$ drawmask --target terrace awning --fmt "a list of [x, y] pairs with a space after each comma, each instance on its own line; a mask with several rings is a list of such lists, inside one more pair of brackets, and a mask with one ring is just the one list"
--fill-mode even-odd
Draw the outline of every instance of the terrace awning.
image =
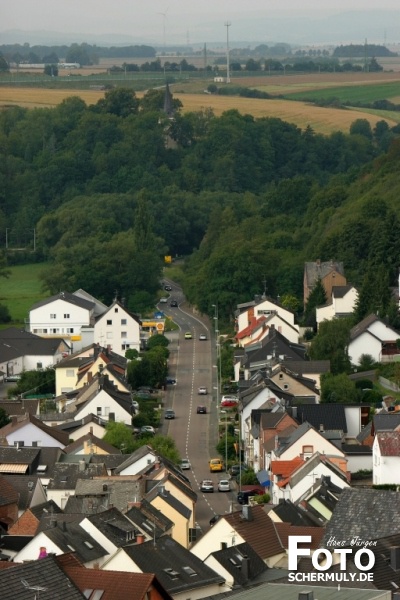
[[269, 473], [265, 470], [261, 470], [256, 473], [256, 476], [260, 484], [265, 487], [270, 487], [271, 481], [270, 483], [270, 478]]

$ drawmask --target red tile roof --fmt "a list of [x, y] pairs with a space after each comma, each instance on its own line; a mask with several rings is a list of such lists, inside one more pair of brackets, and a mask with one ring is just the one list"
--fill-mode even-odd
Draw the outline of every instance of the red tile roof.
[[321, 548], [321, 541], [325, 533], [325, 527], [317, 527], [295, 526], [289, 523], [276, 522], [275, 525], [283, 546], [287, 549], [288, 547], [288, 540], [289, 536], [311, 536], [311, 542], [307, 543], [307, 547], [314, 549]]
[[400, 431], [396, 431], [378, 432], [376, 435], [380, 450], [382, 456], [400, 457]]
[[56, 560], [60, 566], [82, 593], [86, 590], [103, 590], [101, 600], [145, 600], [149, 597], [148, 593], [151, 588], [156, 587], [158, 590], [157, 598], [168, 600], [172, 597], [165, 591], [153, 573], [136, 573], [112, 571], [85, 568], [73, 554], [68, 553], [57, 557]]
[[245, 337], [249, 336], [255, 330], [262, 325], [262, 323], [266, 321], [266, 317], [263, 316], [258, 318], [254, 317], [251, 317], [249, 325], [236, 334], [236, 339], [242, 339]]
[[275, 475], [279, 475], [283, 478], [287, 478], [300, 466], [306, 462], [301, 458], [296, 456], [293, 460], [287, 461], [286, 460], [280, 461], [274, 460], [276, 461], [271, 461], [271, 465], [270, 470]]

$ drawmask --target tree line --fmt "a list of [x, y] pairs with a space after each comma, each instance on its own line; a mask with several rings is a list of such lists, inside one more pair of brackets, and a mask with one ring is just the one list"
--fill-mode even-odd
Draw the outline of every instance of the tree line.
[[55, 108], [26, 109], [15, 106], [0, 112], [0, 240], [4, 248], [6, 229], [10, 238], [36, 228], [36, 249], [15, 252], [9, 247], [8, 264], [30, 260], [45, 261], [49, 264], [42, 276], [43, 287], [51, 294], [61, 289], [69, 291], [82, 287], [108, 304], [117, 290], [129, 309], [139, 313], [155, 303], [165, 254], [186, 257], [183, 284], [188, 300], [210, 315], [217, 301], [222, 321], [229, 324], [237, 304], [246, 301], [266, 288], [269, 296], [290, 299], [302, 314], [302, 279], [305, 260], [343, 260], [348, 280], [360, 287], [364, 275], [378, 265], [388, 286], [397, 282], [399, 215], [397, 185], [398, 132], [380, 126], [368, 131], [356, 120], [352, 131], [323, 136], [275, 118], [257, 118], [231, 110], [217, 118], [210, 109], [182, 115], [175, 99], [173, 119], [163, 112], [165, 90], [151, 90], [140, 99], [129, 89], [117, 88], [106, 92], [105, 97], [89, 107], [79, 97], [71, 97]]

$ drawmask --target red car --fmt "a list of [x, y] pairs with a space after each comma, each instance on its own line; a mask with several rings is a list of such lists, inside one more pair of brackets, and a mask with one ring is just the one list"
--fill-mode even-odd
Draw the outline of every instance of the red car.
[[235, 396], [223, 396], [221, 402], [221, 407], [232, 407], [237, 406], [237, 405], [239, 401], [237, 397]]

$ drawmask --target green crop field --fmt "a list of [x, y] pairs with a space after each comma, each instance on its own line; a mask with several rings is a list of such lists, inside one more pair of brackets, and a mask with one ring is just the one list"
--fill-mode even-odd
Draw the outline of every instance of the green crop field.
[[24, 325], [24, 320], [28, 317], [31, 306], [36, 302], [44, 298], [49, 295], [41, 291], [41, 282], [39, 278], [39, 273], [46, 267], [45, 263], [33, 264], [10, 267], [11, 274], [9, 278], [1, 278], [0, 283], [0, 303], [8, 307], [13, 323], [4, 325], [3, 328], [11, 325], [20, 326]]
[[285, 92], [284, 96], [288, 99], [303, 101], [312, 100], [312, 101], [325, 100], [332, 98], [338, 98], [342, 104], [359, 102], [364, 103], [371, 103], [378, 100], [397, 98], [400, 94], [400, 82], [391, 82], [389, 83], [383, 83], [375, 85], [371, 84], [365, 85], [359, 84], [352, 86], [328, 87], [327, 88], [304, 91]]

